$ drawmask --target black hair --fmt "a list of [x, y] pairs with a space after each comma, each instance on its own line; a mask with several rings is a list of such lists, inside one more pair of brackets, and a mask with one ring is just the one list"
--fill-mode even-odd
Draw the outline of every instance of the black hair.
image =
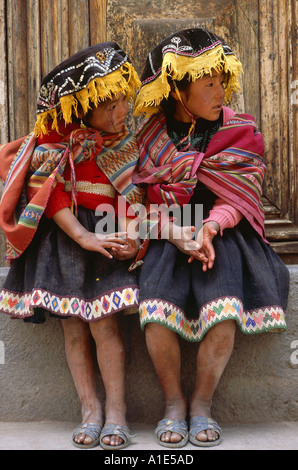
[[[170, 93], [168, 97], [163, 99], [161, 102], [161, 106], [163, 110], [165, 115], [172, 115], [175, 113], [176, 107], [176, 101]], [[189, 86], [190, 82], [189, 75], [187, 74], [179, 81], [175, 81], [175, 85], [178, 89], [180, 91], [184, 90]], [[169, 78], [168, 76], [168, 82], [171, 87], [171, 89], [174, 89], [174, 85], [173, 81], [170, 76]]]

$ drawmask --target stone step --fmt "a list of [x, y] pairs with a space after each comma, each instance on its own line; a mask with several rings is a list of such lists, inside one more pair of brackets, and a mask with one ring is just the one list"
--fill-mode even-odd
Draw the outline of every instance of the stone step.
[[[259, 424], [283, 421], [298, 422], [298, 331], [297, 324], [298, 302], [298, 265], [289, 266], [291, 280], [291, 284], [287, 316], [287, 332], [279, 334], [244, 335], [237, 331], [234, 351], [218, 387], [213, 402], [213, 416], [222, 425], [233, 425], [255, 423]], [[81, 418], [80, 413], [80, 405], [65, 358], [63, 335], [60, 321], [49, 319], [42, 325], [31, 325], [0, 314], [0, 381], [1, 385], [0, 414], [1, 420], [9, 422], [40, 421], [64, 421], [79, 422]], [[163, 416], [163, 403], [161, 390], [145, 344], [144, 335], [140, 330], [138, 316], [132, 315], [120, 319], [126, 351], [126, 381], [128, 416], [129, 422], [153, 425]], [[198, 345], [181, 341], [182, 349], [182, 377], [185, 393], [189, 396], [195, 381], [195, 359]], [[104, 397], [103, 383], [98, 372], [97, 388], [100, 396]], [[5, 267], [0, 272], [0, 282], [3, 284], [7, 271]]]
[[[8, 422], [0, 422], [0, 450], [78, 450], [71, 442], [72, 433], [78, 423], [64, 422], [30, 422], [26, 423]], [[223, 436], [221, 444], [211, 449], [214, 450], [298, 450], [298, 422], [281, 422], [279, 423], [225, 426], [222, 428]], [[154, 438], [154, 426], [134, 423], [129, 426], [134, 435], [129, 446], [117, 453], [105, 452], [100, 456], [100, 463], [103, 458], [105, 464], [113, 463], [109, 460], [114, 454], [114, 459], [124, 457], [123, 465], [127, 464], [131, 468], [137, 465], [132, 465], [128, 459], [138, 457], [138, 464], [143, 458], [147, 464], [163, 464], [174, 463], [174, 458], [182, 460], [188, 455], [188, 460], [184, 462], [189, 464], [202, 463], [202, 452], [206, 449], [195, 447], [189, 442], [181, 449], [168, 449], [159, 445]], [[94, 451], [103, 450], [99, 445]]]

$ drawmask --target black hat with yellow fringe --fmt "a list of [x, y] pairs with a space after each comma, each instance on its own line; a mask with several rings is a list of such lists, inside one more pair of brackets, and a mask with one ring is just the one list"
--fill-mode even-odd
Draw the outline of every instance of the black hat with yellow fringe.
[[225, 102], [229, 101], [233, 92], [238, 92], [240, 88], [238, 79], [243, 71], [241, 64], [225, 41], [214, 33], [202, 28], [193, 28], [174, 33], [165, 39], [150, 52], [145, 64], [144, 70], [141, 77], [141, 89], [137, 97], [135, 105], [135, 115], [149, 115], [157, 113], [161, 109], [160, 105], [163, 99], [167, 99], [171, 90], [168, 77], [175, 81], [181, 81], [186, 75], [191, 82], [207, 74], [212, 74], [212, 70], [223, 71], [227, 74], [227, 82], [225, 85]]
[[126, 53], [115, 42], [104, 42], [82, 50], [61, 63], [45, 76], [42, 81], [37, 102], [37, 118], [34, 131], [36, 136], [47, 133], [50, 121], [52, 129], [58, 130], [59, 119], [63, 119], [66, 125], [72, 122], [73, 115], [78, 116], [78, 104], [86, 115], [92, 103], [96, 108], [100, 102], [122, 93], [128, 98], [134, 98], [137, 90], [140, 86], [140, 80]]

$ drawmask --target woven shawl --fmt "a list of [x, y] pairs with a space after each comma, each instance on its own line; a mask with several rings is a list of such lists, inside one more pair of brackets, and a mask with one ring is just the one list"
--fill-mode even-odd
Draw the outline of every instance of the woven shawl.
[[[218, 196], [236, 208], [243, 214], [260, 236], [264, 238], [264, 213], [261, 200], [262, 186], [266, 168], [262, 160], [264, 149], [263, 139], [257, 128], [252, 116], [243, 114], [236, 114], [232, 112], [233, 116], [229, 118], [215, 135], [211, 138], [205, 154], [194, 151], [178, 151], [168, 136], [166, 126], [166, 119], [163, 113], [159, 113], [146, 120], [136, 135], [140, 150], [139, 174], [133, 179], [136, 184], [147, 183], [147, 194], [150, 201], [156, 204], [165, 204], [169, 206], [173, 204], [183, 205], [189, 202], [198, 181], [202, 183]], [[226, 114], [229, 108], [224, 108]]]
[[68, 161], [72, 169], [73, 183], [72, 196], [75, 210], [76, 201], [75, 194], [75, 180], [74, 165], [89, 158], [94, 158], [101, 169], [106, 175], [118, 193], [126, 199], [129, 204], [133, 205], [142, 203], [143, 197], [143, 191], [132, 184], [132, 177], [139, 155], [137, 143], [131, 131], [127, 129], [121, 134], [101, 134], [93, 129], [79, 129], [72, 132], [63, 142], [55, 143], [48, 143], [37, 146], [37, 140], [33, 133], [22, 139], [6, 144], [0, 148], [0, 176], [5, 182], [3, 195], [0, 204], [0, 224], [7, 238], [7, 262], [21, 255], [32, 240], [45, 209], [51, 193], [63, 172]]

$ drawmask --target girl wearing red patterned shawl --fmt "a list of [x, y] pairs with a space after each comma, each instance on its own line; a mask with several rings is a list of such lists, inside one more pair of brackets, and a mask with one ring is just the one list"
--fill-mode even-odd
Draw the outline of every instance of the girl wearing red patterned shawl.
[[[288, 270], [264, 238], [264, 214], [261, 202], [261, 187], [265, 171], [262, 160], [263, 140], [252, 117], [248, 115], [238, 115], [224, 105], [234, 91], [239, 90], [238, 78], [242, 70], [240, 63], [225, 42], [215, 34], [203, 29], [191, 29], [172, 34], [150, 52], [143, 72], [141, 89], [136, 101], [135, 113], [148, 115], [137, 135], [140, 151], [139, 175], [133, 181], [143, 184], [147, 192], [149, 212], [153, 203], [161, 207], [159, 216], [174, 204], [182, 208], [182, 216], [187, 215], [186, 206], [192, 209], [203, 206], [203, 223], [195, 238], [191, 239], [193, 219], [182, 222], [183, 230], [179, 229], [177, 221], [163, 217], [157, 229], [156, 216], [147, 224], [150, 230], [143, 246], [145, 254], [139, 281], [141, 326], [145, 331], [147, 346], [158, 375], [165, 399], [165, 412], [154, 433], [160, 445], [171, 447], [182, 447], [190, 440], [195, 446], [214, 446], [221, 442], [222, 429], [211, 416], [211, 406], [214, 393], [233, 350], [236, 325], [246, 334], [286, 329], [284, 315], [287, 301], [289, 277]], [[186, 340], [200, 342], [197, 358], [195, 386], [188, 405], [180, 379], [180, 349], [177, 333]], [[185, 420], [189, 406], [190, 428]]]
[[[128, 218], [126, 208], [142, 202], [142, 192], [132, 184], [131, 176], [139, 155], [135, 139], [124, 123], [128, 110], [128, 100], [134, 96], [139, 84], [139, 79], [127, 56], [115, 43], [107, 42], [82, 50], [59, 65], [43, 79], [37, 105], [37, 119], [34, 132], [24, 139], [5, 145], [0, 151], [2, 171], [1, 175], [5, 182], [4, 194], [0, 206], [0, 221], [8, 242], [7, 258], [12, 264], [0, 297], [0, 310], [13, 317], [36, 323], [44, 322], [46, 310], [52, 316], [62, 319], [67, 359], [82, 407], [82, 423], [73, 433], [73, 444], [82, 448], [97, 446], [115, 449], [125, 447], [129, 442], [130, 434], [126, 421], [126, 407], [124, 399], [124, 351], [118, 324], [118, 312], [137, 308], [138, 285], [135, 273], [127, 270], [138, 249], [138, 241], [127, 233]], [[98, 362], [106, 392], [106, 402], [104, 411], [95, 389], [95, 376], [90, 340], [92, 336], [95, 342]], [[113, 231], [104, 230], [103, 222], [107, 225], [112, 222]], [[120, 212], [121, 203], [125, 210]]]

